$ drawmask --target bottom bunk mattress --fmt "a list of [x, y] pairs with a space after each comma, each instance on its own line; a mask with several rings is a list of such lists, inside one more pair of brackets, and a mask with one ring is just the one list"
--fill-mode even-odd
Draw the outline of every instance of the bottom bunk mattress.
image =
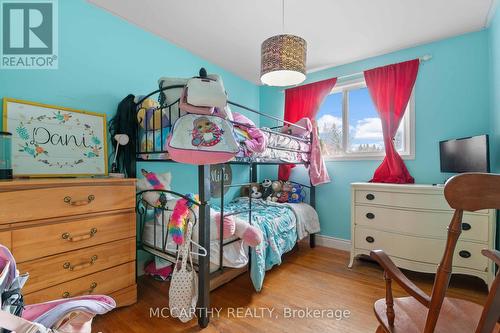
[[[177, 246], [173, 240], [171, 235], [167, 233], [167, 224], [175, 204], [176, 200], [168, 200], [167, 207], [172, 210], [164, 210], [164, 217], [156, 218], [151, 215], [146, 220], [142, 229], [142, 245], [148, 250], [159, 256], [172, 262], [175, 262], [177, 253]], [[248, 246], [244, 245], [242, 241], [233, 236], [223, 240], [223, 266], [231, 268], [240, 268], [244, 266], [248, 263]], [[216, 210], [211, 210], [210, 233], [210, 272], [216, 271], [219, 267], [220, 259], [220, 241], [217, 232], [218, 228], [215, 222]], [[198, 228], [199, 222], [196, 222], [193, 227], [192, 240], [198, 243]], [[197, 249], [193, 246], [193, 261], [196, 265], [198, 261]], [[193, 220], [197, 220], [198, 212], [194, 210], [196, 218], [191, 215]], [[163, 219], [164, 222], [163, 227], [161, 222]]]
[[[313, 207], [305, 203], [291, 204], [286, 204], [276, 203], [259, 199], [252, 199], [251, 225], [258, 227], [262, 231], [263, 237], [263, 242], [255, 248], [251, 248], [251, 276], [252, 282], [256, 291], [261, 291], [266, 271], [271, 269], [273, 266], [281, 264], [283, 254], [290, 251], [295, 246], [296, 242], [311, 233], [316, 233], [320, 231], [319, 220], [318, 216]], [[224, 213], [230, 213], [249, 209], [249, 199], [245, 197], [240, 197], [224, 206]], [[249, 219], [249, 213], [246, 212], [235, 215], [238, 217], [245, 220]]]
[[[153, 223], [149, 223], [144, 226], [142, 240], [143, 246], [147, 249], [153, 250], [156, 255], [175, 263], [177, 253], [176, 249], [176, 245], [169, 235], [166, 248], [161, 248], [165, 238], [160, 227], [158, 225], [155, 233], [155, 227]], [[248, 263], [248, 246], [245, 246], [242, 241], [233, 237], [234, 238], [224, 239], [223, 252], [223, 266], [231, 268], [240, 268], [244, 266]], [[218, 239], [210, 241], [210, 272], [214, 272], [219, 268], [220, 256], [220, 244]], [[197, 265], [198, 261], [197, 249], [193, 247], [193, 263]], [[192, 232], [197, 235], [197, 230]]]
[[[281, 264], [283, 254], [292, 250], [297, 241], [302, 239], [309, 235], [320, 231], [319, 218], [313, 207], [305, 203], [277, 203], [260, 199], [252, 199], [251, 224], [262, 231], [263, 239], [262, 243], [250, 251], [251, 259], [251, 279], [256, 291], [261, 291], [266, 271], [277, 265]], [[167, 238], [166, 246], [163, 247], [167, 233], [167, 225], [171, 211], [164, 211], [164, 217], [159, 219], [152, 216], [146, 219], [142, 228], [142, 243], [145, 249], [169, 261], [175, 262], [176, 256], [176, 245], [169, 234]], [[240, 268], [249, 263], [249, 247], [234, 236], [223, 240], [223, 267]], [[211, 210], [210, 241], [210, 271], [214, 272], [219, 268], [220, 256], [220, 243], [218, 236], [215, 215], [221, 209], [215, 205]], [[242, 221], [249, 222], [249, 198], [242, 197], [224, 205], [224, 214], [238, 213], [232, 216]], [[198, 223], [195, 223], [193, 233], [193, 241], [198, 242]], [[197, 250], [193, 249], [193, 262], [198, 263]], [[172, 210], [175, 203], [175, 199], [167, 203], [168, 208]], [[161, 221], [164, 221], [163, 227]]]

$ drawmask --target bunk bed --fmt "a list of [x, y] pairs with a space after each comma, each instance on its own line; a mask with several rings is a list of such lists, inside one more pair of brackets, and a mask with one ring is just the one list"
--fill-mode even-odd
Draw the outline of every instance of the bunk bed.
[[[217, 206], [220, 216], [247, 219], [251, 225], [258, 216], [264, 214], [269, 204], [259, 199], [255, 199], [250, 195], [244, 199], [240, 198], [240, 205], [228, 205], [223, 189], [221, 192], [220, 201], [214, 204], [210, 196], [210, 165], [197, 165], [198, 190], [198, 202], [181, 193], [170, 190], [147, 190], [137, 193], [137, 208], [139, 228], [139, 248], [156, 256], [175, 262], [175, 249], [169, 239], [168, 229], [165, 223], [149, 223], [152, 211], [161, 215], [161, 222], [172, 213], [172, 200], [183, 198], [192, 203], [191, 212], [197, 232], [197, 241], [200, 247], [208, 250], [205, 256], [196, 256], [195, 265], [198, 275], [198, 325], [203, 328], [207, 326], [209, 321], [207, 310], [210, 306], [209, 292], [248, 270], [250, 266], [257, 264], [255, 256], [247, 252], [247, 259], [243, 258], [232, 262], [225, 257], [226, 252], [239, 252], [242, 246], [236, 246], [241, 240], [235, 237], [224, 239], [222, 227], [216, 241], [211, 236], [211, 214], [211, 206]], [[289, 163], [307, 165], [309, 160], [312, 136], [300, 137], [281, 132], [281, 126], [270, 128], [261, 128], [267, 137], [268, 143], [264, 152], [250, 156], [243, 154], [221, 165], [223, 169], [228, 165], [242, 165], [248, 167], [248, 182], [225, 185], [221, 176], [220, 188], [248, 186], [258, 181], [259, 165], [277, 165]], [[135, 152], [130, 162], [130, 169], [135, 175], [137, 162], [175, 162], [170, 159], [164, 142], [172, 125], [169, 121], [181, 117], [178, 99], [170, 103], [166, 102], [165, 96], [171, 90], [178, 90], [183, 85], [170, 85], [154, 91], [137, 101], [138, 106], [148, 98], [158, 94], [159, 110], [169, 117], [152, 118], [152, 127], [161, 130], [151, 136], [152, 144], [147, 144], [149, 120], [141, 124], [137, 123], [135, 136]], [[236, 103], [228, 101], [232, 108], [244, 110], [280, 122], [285, 125], [305, 129], [298, 125], [287, 122]], [[163, 193], [167, 199], [161, 200], [161, 207], [153, 207], [143, 198], [145, 194], [152, 191]], [[300, 184], [306, 191], [310, 207], [314, 210], [316, 203], [316, 192], [313, 184]], [[293, 204], [274, 204], [275, 213], [279, 215], [287, 209], [294, 215]], [[308, 234], [310, 247], [315, 247], [315, 233]], [[217, 255], [217, 260], [211, 260], [211, 253]], [[141, 144], [141, 137], [146, 139], [146, 144]], [[167, 124], [154, 124], [158, 120]], [[298, 239], [293, 239], [294, 247]], [[285, 220], [283, 228], [291, 227], [286, 225]], [[235, 125], [246, 126], [235, 122]], [[304, 230], [304, 224], [299, 227]], [[293, 227], [299, 229], [298, 224]]]

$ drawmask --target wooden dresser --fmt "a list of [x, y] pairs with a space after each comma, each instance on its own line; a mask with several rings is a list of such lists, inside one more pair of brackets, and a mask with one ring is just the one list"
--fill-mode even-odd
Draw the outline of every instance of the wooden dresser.
[[[444, 187], [428, 185], [408, 185], [365, 183], [352, 183], [352, 243], [350, 268], [355, 257], [362, 254], [367, 256], [372, 249], [382, 249], [387, 253], [398, 267], [421, 272], [435, 273], [444, 251], [447, 234], [447, 228], [454, 212], [444, 198]], [[453, 272], [477, 276], [490, 285], [494, 278], [494, 264], [480, 253], [483, 248], [495, 249], [496, 210], [483, 210], [476, 212], [464, 212], [462, 232], [457, 245], [453, 263]]]
[[114, 298], [119, 306], [129, 305], [136, 302], [136, 247], [135, 180], [129, 179], [87, 178], [77, 179], [40, 179], [5, 181], [0, 181], [0, 242], [10, 248], [18, 264], [18, 268], [21, 273], [29, 272], [30, 276], [23, 290], [26, 303], [30, 304], [62, 298], [88, 294], [105, 294]]

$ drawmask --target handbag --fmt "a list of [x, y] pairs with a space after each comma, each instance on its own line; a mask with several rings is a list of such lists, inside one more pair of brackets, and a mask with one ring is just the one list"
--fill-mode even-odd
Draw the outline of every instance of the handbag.
[[186, 86], [187, 88], [187, 103], [195, 106], [208, 107], [216, 107], [223, 110], [227, 103], [227, 97], [221, 77], [215, 74], [211, 74], [204, 77], [196, 77], [189, 79]]
[[220, 117], [207, 115], [203, 116], [194, 114], [187, 114], [178, 119], [175, 123], [171, 133], [168, 138], [167, 145], [171, 159], [178, 162], [199, 165], [224, 163], [232, 159], [239, 152], [239, 146], [233, 134], [233, 127], [230, 122]]
[[[197, 303], [198, 293], [198, 282], [197, 275], [194, 269], [190, 248], [193, 223], [189, 221], [186, 233], [186, 237], [184, 242], [179, 248], [177, 256], [177, 260], [172, 273], [171, 282], [169, 292], [169, 305], [171, 316], [178, 319], [184, 323], [194, 318]], [[187, 262], [189, 257], [189, 266]]]
[[184, 113], [188, 113], [204, 115], [211, 115], [214, 113], [215, 109], [214, 107], [202, 106], [196, 106], [188, 103], [187, 100], [187, 91], [188, 87], [184, 88], [181, 94], [179, 105], [179, 107]]

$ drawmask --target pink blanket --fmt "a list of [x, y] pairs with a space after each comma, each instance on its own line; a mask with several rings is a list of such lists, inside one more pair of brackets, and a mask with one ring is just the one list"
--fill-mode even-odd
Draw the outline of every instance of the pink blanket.
[[265, 149], [267, 144], [265, 135], [260, 129], [256, 127], [254, 123], [249, 119], [243, 115], [233, 111], [234, 126], [248, 133], [250, 139], [243, 141], [245, 145], [250, 152], [257, 153], [262, 153]]
[[312, 143], [310, 160], [309, 173], [311, 184], [315, 186], [326, 183], [330, 182], [330, 178], [324, 161], [321, 152], [320, 148], [320, 144], [318, 132], [317, 125], [315, 120], [313, 120]]

